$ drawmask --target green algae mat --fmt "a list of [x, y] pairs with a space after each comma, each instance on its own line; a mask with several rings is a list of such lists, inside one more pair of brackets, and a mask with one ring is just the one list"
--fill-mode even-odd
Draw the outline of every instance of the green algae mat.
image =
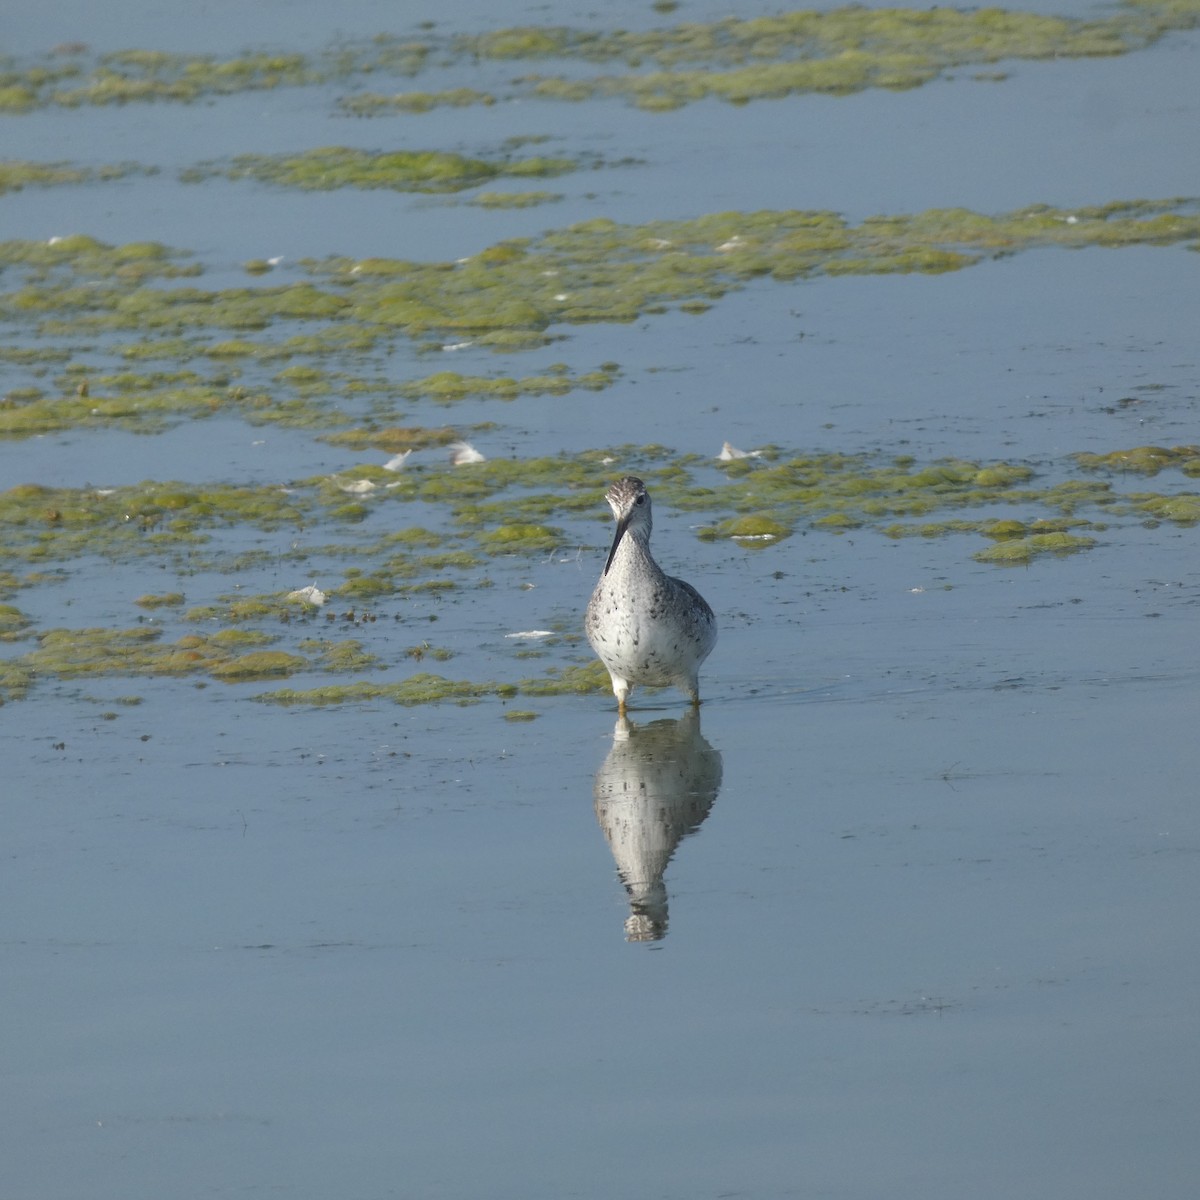
[[[700, 516], [695, 535], [703, 542], [727, 541], [766, 555], [798, 531], [835, 535], [866, 529], [886, 538], [955, 537], [979, 564], [1024, 565], [1039, 556], [1069, 556], [1100, 544], [1113, 526], [1200, 523], [1200, 496], [1188, 487], [1148, 491], [1143, 481], [1163, 472], [1200, 476], [1200, 447], [1138, 447], [1044, 466], [947, 460], [928, 463], [766, 448], [759, 457], [721, 464], [655, 447], [620, 447], [555, 458], [491, 460], [462, 467], [410, 466], [391, 484], [356, 490], [351, 504], [336, 479], [321, 478], [280, 486], [193, 487], [158, 483], [111, 489], [54, 489], [26, 483], [0, 493], [0, 535], [8, 568], [0, 577], [0, 638], [13, 651], [0, 661], [0, 689], [9, 700], [27, 695], [40, 679], [68, 680], [100, 675], [198, 677], [227, 682], [255, 682], [302, 673], [377, 673], [401, 659], [444, 661], [459, 655], [426, 639], [405, 648], [412, 621], [397, 635], [375, 626], [405, 596], [454, 593], [466, 604], [485, 604], [496, 575], [561, 550], [580, 554], [596, 540], [580, 523], [596, 514], [614, 461], [645, 476], [666, 509]], [[566, 621], [546, 634], [560, 661], [534, 676], [520, 674], [517, 654], [508, 679], [479, 681], [418, 670], [401, 681], [342, 683], [264, 693], [260, 699], [316, 705], [385, 698], [401, 704], [605, 691], [604, 671], [589, 660], [577, 629]], [[98, 558], [116, 568], [152, 566], [180, 589], [130, 596], [128, 628], [42, 628], [22, 604], [23, 595], [82, 586]], [[298, 576], [319, 562], [325, 589], [255, 594], [248, 589], [282, 558]], [[287, 530], [292, 548], [283, 556], [245, 550], [246, 532]], [[219, 576], [235, 589], [194, 604], [190, 578]], [[414, 507], [427, 522], [434, 513], [442, 532], [413, 522]], [[381, 525], [390, 531], [366, 536], [354, 531]], [[372, 482], [367, 468], [354, 481]]]
[[68, 428], [112, 426], [149, 433], [181, 420], [232, 412], [254, 422], [330, 431], [351, 426], [364, 413], [383, 426], [397, 418], [395, 399], [497, 397], [606, 388], [619, 376], [619, 364], [604, 363], [576, 373], [562, 362], [531, 375], [464, 376], [450, 371], [395, 381], [379, 364], [398, 343], [436, 352], [450, 339], [505, 352], [543, 348], [568, 337], [572, 325], [627, 322], [674, 308], [699, 313], [758, 280], [783, 283], [823, 276], [945, 273], [1033, 249], [1185, 245], [1200, 248], [1200, 204], [1190, 199], [1122, 201], [1070, 210], [1039, 205], [997, 216], [956, 209], [874, 217], [854, 224], [835, 213], [810, 211], [726, 213], [639, 225], [591, 220], [528, 239], [505, 240], [459, 262], [328, 258], [304, 262], [290, 281], [277, 284], [252, 261], [241, 286], [203, 287], [205, 270], [193, 254], [154, 243], [107, 245], [85, 235], [0, 243], [0, 321], [12, 383], [0, 407], [0, 437], [17, 438]]
[[[578, 101], [614, 96], [647, 110], [667, 110], [710, 97], [737, 104], [804, 93], [847, 94], [870, 88], [916, 88], [957, 69], [991, 68], [1009, 61], [1113, 56], [1140, 50], [1170, 33], [1195, 28], [1200, 15], [1196, 0], [1127, 0], [1106, 16], [1082, 20], [997, 8], [975, 10], [842, 7], [823, 12], [801, 10], [705, 23], [688, 22], [640, 31], [599, 31], [557, 26], [519, 26], [475, 34], [440, 34], [430, 24], [416, 37], [381, 36], [363, 43], [343, 42], [316, 53], [252, 53], [226, 58], [134, 48], [93, 58], [84, 47], [67, 45], [33, 62], [9, 60], [0, 64], [0, 110], [18, 114], [48, 107], [108, 106], [152, 102], [191, 102], [256, 90], [334, 84], [345, 90], [338, 107], [354, 115], [419, 114], [441, 106], [460, 107], [534, 98]], [[482, 64], [502, 67], [492, 88], [456, 85], [427, 91], [411, 85], [422, 77]], [[395, 90], [377, 90], [380, 80], [391, 80]]]

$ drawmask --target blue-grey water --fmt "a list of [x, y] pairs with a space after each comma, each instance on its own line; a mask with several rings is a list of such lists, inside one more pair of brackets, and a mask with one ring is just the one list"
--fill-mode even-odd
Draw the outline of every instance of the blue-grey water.
[[[1113, 528], [1092, 552], [1009, 570], [974, 562], [959, 540], [807, 532], [757, 554], [693, 537], [687, 514], [660, 509], [653, 544], [663, 564], [700, 586], [722, 622], [697, 729], [673, 693], [649, 697], [622, 729], [610, 697], [555, 697], [529, 723], [504, 721], [504, 705], [285, 709], [253, 703], [253, 688], [169, 679], [40, 680], [28, 698], [0, 707], [0, 996], [3, 1002], [0, 1193], [22, 1200], [158, 1200], [166, 1196], [467, 1200], [814, 1198], [837, 1200], [1191, 1200], [1200, 1174], [1200, 993], [1196, 530]], [[954, 77], [915, 90], [643, 113], [617, 103], [503, 105], [365, 122], [331, 117], [327, 90], [277, 91], [204, 102], [3, 117], [4, 156], [98, 164], [132, 158], [164, 168], [151, 178], [0, 196], [4, 237], [158, 240], [195, 250], [214, 277], [253, 256], [375, 255], [445, 259], [597, 215], [635, 222], [731, 209], [824, 208], [859, 217], [962, 205], [982, 211], [1200, 193], [1200, 38], [1192, 32], [1120, 59], [1015, 65], [999, 84]], [[722, 444], [1054, 462], [1073, 452], [1197, 442], [1198, 255], [1180, 247], [1032, 252], [943, 276], [853, 277], [750, 286], [702, 313], [575, 328], [540, 361], [621, 362], [622, 380], [607, 392], [455, 406], [454, 422], [496, 421], [488, 455], [523, 457], [630, 442], [713, 456]], [[187, 5], [11, 5], [1, 28], [14, 53], [65, 41], [233, 54], [248, 44], [300, 50], [433, 18], [466, 30], [534, 23], [654, 24], [650, 6], [502, 5]], [[642, 161], [552, 181], [562, 203], [499, 213], [387, 192], [298, 194], [245, 184], [180, 185], [176, 171], [201, 159], [335, 143], [474, 150], [523, 133], [551, 133], [563, 149]], [[291, 432], [220, 418], [148, 437], [80, 430], [0, 446], [0, 484], [116, 485], [147, 478], [268, 483], [342, 470], [364, 456]], [[402, 617], [428, 607], [465, 678], [496, 678], [510, 665], [504, 634], [578, 620], [608, 545], [597, 521], [591, 549], [494, 565], [495, 587], [391, 605]], [[128, 625], [132, 597], [168, 587], [153, 563], [114, 571], [99, 564], [16, 602], [46, 625]], [[274, 555], [251, 590], [302, 586], [284, 532], [257, 538]], [[658, 767], [672, 744], [703, 768], [676, 792]], [[483, 351], [464, 350], [455, 370], [525, 372]], [[607, 809], [599, 797], [644, 786], [654, 810]], [[400, 655], [414, 636], [379, 624], [371, 648]], [[727, 10], [685, 3], [670, 19], [704, 20]], [[445, 410], [417, 403], [413, 423], [441, 425]], [[399, 349], [397, 376], [435, 369]], [[657, 940], [626, 940], [648, 910]], [[188, 593], [229, 589], [217, 577], [189, 581]]]

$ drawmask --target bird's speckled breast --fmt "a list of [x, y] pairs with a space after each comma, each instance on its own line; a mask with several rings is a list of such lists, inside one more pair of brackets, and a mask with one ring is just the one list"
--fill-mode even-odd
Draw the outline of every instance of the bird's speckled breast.
[[662, 686], [678, 680], [682, 670], [699, 664], [715, 643], [715, 627], [711, 615], [688, 604], [681, 608], [680, 599], [690, 599], [677, 582], [659, 573], [657, 577], [613, 578], [612, 573], [599, 581], [588, 607], [585, 629], [590, 644], [609, 670], [632, 682]]

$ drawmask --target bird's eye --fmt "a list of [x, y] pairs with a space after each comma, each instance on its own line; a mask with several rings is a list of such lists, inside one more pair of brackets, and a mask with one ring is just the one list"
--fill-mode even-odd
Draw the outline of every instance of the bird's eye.
[[643, 493], [638, 495], [636, 500], [636, 504], [640, 505], [644, 504], [647, 494]]

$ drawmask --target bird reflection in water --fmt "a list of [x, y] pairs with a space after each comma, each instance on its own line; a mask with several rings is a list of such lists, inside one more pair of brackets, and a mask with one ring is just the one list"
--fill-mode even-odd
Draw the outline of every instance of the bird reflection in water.
[[611, 849], [621, 879], [629, 895], [631, 912], [625, 923], [627, 941], [654, 941], [665, 937], [668, 921], [668, 900], [663, 874], [679, 842], [704, 822], [718, 794], [722, 779], [722, 757], [701, 735], [699, 711], [694, 708], [679, 720], [659, 720], [639, 727], [623, 717], [617, 720], [611, 749], [595, 776], [594, 803], [597, 818]]

